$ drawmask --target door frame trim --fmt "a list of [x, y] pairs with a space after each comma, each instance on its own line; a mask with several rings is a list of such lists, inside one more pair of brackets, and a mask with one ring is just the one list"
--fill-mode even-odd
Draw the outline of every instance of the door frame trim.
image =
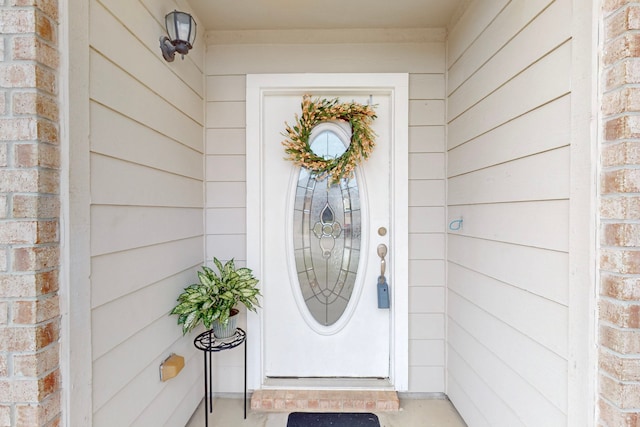
[[[251, 74], [246, 76], [246, 158], [247, 266], [253, 270], [256, 277], [260, 278], [264, 260], [262, 248], [263, 236], [262, 222], [263, 194], [261, 166], [263, 157], [261, 128], [262, 102], [265, 95], [292, 92], [324, 92], [334, 90], [370, 91], [376, 93], [386, 93], [391, 95], [392, 109], [391, 185], [391, 221], [394, 225], [390, 231], [389, 242], [394, 249], [393, 258], [389, 258], [391, 293], [390, 381], [396, 391], [408, 391], [409, 350], [408, 321], [408, 105], [408, 73], [339, 73], [311, 74]], [[266, 378], [264, 374], [263, 320], [262, 313], [259, 309], [257, 313], [247, 312], [247, 380], [249, 389], [262, 389]]]

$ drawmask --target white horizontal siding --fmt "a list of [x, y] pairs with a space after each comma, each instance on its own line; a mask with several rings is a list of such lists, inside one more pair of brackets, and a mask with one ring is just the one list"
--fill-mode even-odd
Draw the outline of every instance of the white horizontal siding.
[[[207, 234], [206, 243], [207, 259], [217, 256], [226, 259], [234, 257], [242, 262], [246, 256], [246, 235], [240, 219], [244, 220], [245, 196], [245, 75], [255, 73], [344, 72], [409, 72], [409, 146], [410, 264], [409, 271], [411, 292], [410, 325], [410, 392], [444, 392], [444, 352], [445, 198], [445, 43], [417, 43], [312, 44], [209, 44], [207, 55], [206, 178]], [[221, 355], [217, 364], [219, 380], [215, 380], [216, 389], [223, 392], [240, 391], [241, 365], [237, 358]], [[296, 61], [282, 61], [286, 57]]]
[[[570, 36], [570, 27], [565, 23], [569, 21], [571, 13], [571, 3], [567, 1], [556, 1], [529, 25], [520, 32], [501, 49], [490, 60], [477, 70], [472, 79], [457, 86], [455, 80], [455, 71], [461, 68], [457, 65], [452, 67], [449, 75], [450, 81], [450, 88], [456, 88], [448, 97], [448, 112], [450, 119], [458, 116], [530, 66], [551, 51], [568, 40]], [[529, 0], [525, 3], [535, 12], [550, 0], [534, 1]], [[473, 84], [478, 80], [483, 81], [483, 85]], [[482, 51], [486, 52], [487, 46], [483, 44]], [[508, 10], [514, 9], [513, 5], [509, 5]], [[523, 16], [527, 12], [517, 11]], [[533, 44], [529, 42], [533, 39], [537, 41]]]
[[471, 2], [464, 14], [458, 20], [447, 36], [447, 63], [448, 67], [457, 62], [460, 57], [487, 28], [504, 7], [509, 4], [510, 0], [486, 0], [481, 2]]
[[[195, 92], [182, 79], [176, 79], [171, 67], [162, 67], [164, 60], [155, 48], [151, 51], [146, 45], [139, 43], [135, 36], [113, 15], [100, 3], [96, 3], [90, 9], [91, 14], [90, 41], [93, 49], [116, 64], [127, 64], [126, 71], [136, 80], [142, 82], [152, 91], [157, 94], [161, 94], [165, 101], [202, 125], [203, 120], [202, 95]], [[172, 85], [167, 85], [166, 81], [173, 81]], [[127, 45], [127, 50], [121, 47]], [[140, 3], [135, 2], [134, 7]], [[116, 3], [108, 1], [104, 3]], [[154, 70], [153, 74], [148, 72]]]
[[[492, 2], [488, 7], [481, 3], [465, 15], [479, 18], [475, 24], [477, 36], [472, 39], [468, 37], [458, 43], [456, 36], [449, 37], [455, 40], [450, 46], [450, 50], [465, 52], [457, 60], [448, 62], [448, 84], [447, 93], [450, 94], [464, 82], [482, 71], [490, 60], [496, 58], [502, 50], [510, 48], [514, 43], [514, 37], [519, 33], [525, 31], [540, 17], [536, 16], [555, 0], [514, 0], [508, 1], [501, 0]], [[541, 34], [531, 34], [537, 41]], [[457, 28], [462, 28], [459, 22]], [[487, 25], [480, 29], [483, 23]], [[538, 55], [532, 62], [538, 59]]]
[[435, 285], [440, 286], [445, 284], [445, 261], [438, 259], [416, 259], [414, 260], [409, 260], [409, 281], [412, 285], [419, 286], [430, 286]]
[[443, 206], [445, 202], [445, 185], [444, 180], [413, 179], [409, 181], [409, 186], [408, 190], [409, 194], [409, 206], [431, 207], [436, 206]]
[[[149, 128], [202, 152], [202, 125], [172, 105], [166, 102], [163, 98], [120, 68], [96, 51], [91, 51], [90, 64], [92, 71], [92, 77], [90, 87], [90, 93], [92, 100], [124, 115], [140, 123]], [[165, 116], [165, 120], [158, 119]]]
[[410, 74], [409, 87], [409, 269], [409, 390], [416, 392], [431, 392], [444, 390], [445, 382], [444, 356], [445, 338], [445, 299], [444, 276], [444, 234], [445, 210], [444, 206], [445, 128], [443, 124], [445, 120], [445, 83], [443, 74]]
[[568, 304], [568, 256], [566, 252], [550, 251], [544, 248], [537, 248], [498, 241], [470, 238], [460, 235], [450, 234], [448, 238], [448, 261], [461, 265], [476, 271], [481, 271], [488, 276], [548, 299], [566, 305]]
[[486, 9], [474, 3], [449, 36], [447, 135], [447, 221], [462, 220], [460, 229], [449, 231], [447, 245], [447, 362], [447, 394], [470, 426], [564, 426], [567, 422], [568, 390], [569, 315], [568, 280], [571, 108], [571, 42], [570, 38], [571, 2], [567, 0], [513, 0], [488, 2]]
[[[566, 199], [569, 194], [569, 172], [566, 168], [570, 155], [568, 147], [562, 148], [515, 160], [450, 178], [448, 182], [448, 201], [450, 205], [505, 202], [510, 201], [537, 200], [551, 200]], [[543, 171], [535, 181], [531, 181], [531, 171]]]
[[[205, 110], [202, 65], [204, 44], [197, 45], [184, 60], [168, 64], [163, 60], [157, 44], [158, 35], [163, 33], [164, 15], [176, 7], [172, 1], [139, 1], [95, 0], [90, 2], [90, 75], [91, 263], [93, 426], [134, 425], [185, 425], [201, 399], [202, 394], [200, 353], [193, 346], [191, 337], [183, 337], [175, 317], [168, 315], [183, 287], [196, 280], [195, 271], [203, 261], [204, 234], [203, 167]], [[188, 363], [180, 375], [166, 383], [159, 382], [158, 371], [160, 363], [172, 352], [183, 355]]]
[[566, 306], [542, 298], [527, 291], [496, 280], [479, 273], [454, 264], [450, 262], [449, 267], [448, 286], [451, 293], [455, 293], [471, 301], [493, 316], [498, 318], [523, 334], [559, 355], [566, 358], [567, 354], [567, 334], [558, 334], [557, 330], [566, 330], [568, 321]]
[[481, 204], [462, 206], [449, 206], [449, 215], [453, 218], [463, 218], [462, 228], [457, 234], [470, 237], [561, 251], [568, 251], [568, 237], [566, 232], [568, 227], [569, 205], [566, 200], [554, 200], [554, 201]]
[[[185, 144], [180, 143], [158, 132], [154, 129], [143, 126], [131, 119], [101, 105], [94, 102], [90, 104], [92, 137], [91, 142], [91, 152], [117, 159], [125, 159], [129, 162], [201, 181], [203, 177], [202, 160], [202, 150], [200, 145], [195, 149]], [[114, 134], [113, 129], [117, 129], [118, 133]]]
[[[116, 252], [98, 256], [93, 256], [91, 262], [93, 291], [91, 296], [93, 308], [97, 307], [156, 282], [192, 267], [197, 263], [202, 256], [203, 239], [200, 235], [195, 237], [178, 240]], [[140, 264], [140, 259], [147, 260]]]
[[[449, 389], [447, 393], [467, 424], [472, 426], [509, 427], [522, 427], [526, 426], [502, 398], [500, 390], [493, 390], [468, 362], [465, 357], [449, 346], [447, 361], [448, 377], [450, 382], [455, 383], [459, 387]], [[469, 406], [473, 407], [477, 411], [463, 411]]]
[[567, 95], [520, 116], [490, 131], [476, 137], [465, 144], [451, 149], [448, 153], [448, 164], [447, 173], [449, 177], [454, 177], [470, 171], [474, 171], [557, 148], [567, 145], [569, 139], [570, 109], [570, 96]]
[[531, 111], [568, 93], [570, 89], [570, 79], [569, 75], [571, 56], [570, 43], [565, 43], [529, 67], [524, 71], [489, 95], [449, 123], [448, 134], [448, 147], [452, 148], [470, 140], [507, 122]]
[[[500, 402], [496, 405], [499, 411], [495, 414], [488, 414], [487, 418], [494, 417], [498, 418], [491, 421], [490, 426], [540, 426], [561, 427], [566, 426], [566, 415], [547, 400], [525, 380], [507, 366], [472, 336], [465, 334], [464, 330], [457, 328], [455, 324], [450, 323], [451, 332], [450, 347], [455, 349], [451, 356], [451, 364], [464, 363], [455, 361], [458, 357], [468, 363], [467, 369], [469, 378], [476, 378], [479, 395], [475, 397], [483, 404], [487, 402], [483, 412], [487, 413], [491, 404], [492, 397]], [[466, 356], [469, 354], [475, 355], [472, 359]]]
[[536, 389], [546, 396], [551, 403], [558, 408], [565, 408], [567, 401], [567, 383], [561, 383], [557, 384], [547, 379], [566, 376], [567, 367], [565, 359], [550, 349], [540, 346], [538, 342], [521, 333], [510, 324], [492, 315], [472, 301], [454, 292], [450, 297], [453, 303], [449, 318], [456, 318], [449, 323], [463, 330], [488, 349], [507, 366], [527, 381]]
[[92, 224], [91, 228], [92, 238], [91, 250], [94, 256], [120, 251], [193, 237], [201, 236], [203, 231], [202, 222], [202, 208], [182, 209], [159, 207], [119, 206], [98, 205], [92, 207], [91, 216]]
[[[165, 349], [170, 348], [178, 354], [184, 355], [186, 361], [195, 357], [198, 361], [202, 355], [193, 348], [192, 340], [187, 340], [181, 337], [181, 331], [175, 327], [175, 318], [164, 315], [94, 362], [94, 391], [93, 396], [95, 416], [94, 425], [130, 425], [164, 388], [176, 389], [182, 384], [202, 390], [201, 380], [196, 384], [185, 380], [192, 375], [202, 378], [201, 363], [190, 363], [175, 380], [163, 384], [159, 379], [159, 365], [169, 354]], [[182, 392], [173, 394], [178, 403], [189, 389], [184, 388]], [[200, 399], [191, 403], [192, 413]], [[169, 334], [168, 330], [175, 330], [175, 334]]]
[[435, 126], [418, 126], [414, 125], [409, 128], [409, 151], [413, 153], [427, 152], [440, 153], [444, 152], [445, 142], [445, 127], [441, 125]]
[[[174, 207], [200, 207], [202, 203], [202, 179], [187, 177], [170, 173], [168, 171], [139, 165], [131, 162], [104, 156], [94, 153], [91, 158], [92, 175], [91, 180], [91, 191], [95, 196], [92, 201], [94, 204], [113, 205], [134, 205]], [[202, 169], [201, 162], [196, 168]], [[170, 188], [174, 191], [166, 191]]]
[[420, 73], [443, 73], [445, 66], [445, 50], [444, 43], [435, 42], [431, 43], [372, 43], [352, 44], [348, 43], [332, 44], [262, 44], [208, 45], [206, 63], [207, 75], [239, 75], [269, 73], [302, 73], [357, 72], [378, 73], [397, 72]]

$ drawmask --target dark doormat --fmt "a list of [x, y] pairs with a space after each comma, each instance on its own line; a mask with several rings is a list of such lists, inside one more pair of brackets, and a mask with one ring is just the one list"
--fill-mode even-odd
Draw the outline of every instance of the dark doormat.
[[288, 418], [287, 427], [381, 427], [377, 415], [370, 413], [315, 413], [295, 412], [290, 414]]

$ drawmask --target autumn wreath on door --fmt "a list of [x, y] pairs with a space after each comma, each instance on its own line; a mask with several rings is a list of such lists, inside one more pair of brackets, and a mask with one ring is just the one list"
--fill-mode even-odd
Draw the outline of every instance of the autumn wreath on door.
[[[371, 129], [371, 125], [376, 116], [373, 106], [353, 102], [347, 103], [340, 103], [338, 98], [330, 99], [312, 99], [308, 94], [303, 96], [303, 100], [301, 104], [302, 112], [301, 116], [295, 115], [296, 122], [291, 126], [285, 122], [286, 130], [283, 135], [288, 138], [283, 142], [287, 155], [286, 159], [317, 174], [317, 179], [323, 179], [328, 176], [331, 183], [338, 183], [342, 178], [352, 178], [357, 166], [369, 157], [375, 145], [375, 132]], [[311, 148], [309, 139], [313, 129], [316, 125], [326, 121], [341, 121], [349, 123], [352, 131], [350, 144], [341, 156], [327, 158], [315, 154]]]

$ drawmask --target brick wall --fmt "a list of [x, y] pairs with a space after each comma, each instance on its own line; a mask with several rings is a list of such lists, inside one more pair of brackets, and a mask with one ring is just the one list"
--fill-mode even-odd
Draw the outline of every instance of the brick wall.
[[601, 217], [599, 325], [599, 361], [598, 390], [599, 426], [616, 427], [640, 427], [640, 33], [640, 2], [625, 0], [603, 0], [604, 25], [602, 67], [602, 111], [604, 132], [601, 153], [600, 213]]
[[58, 295], [59, 243], [59, 138], [58, 77], [59, 57], [57, 48], [58, 0], [0, 0], [0, 426], [57, 426], [61, 424], [61, 387], [59, 339], [60, 319]]

